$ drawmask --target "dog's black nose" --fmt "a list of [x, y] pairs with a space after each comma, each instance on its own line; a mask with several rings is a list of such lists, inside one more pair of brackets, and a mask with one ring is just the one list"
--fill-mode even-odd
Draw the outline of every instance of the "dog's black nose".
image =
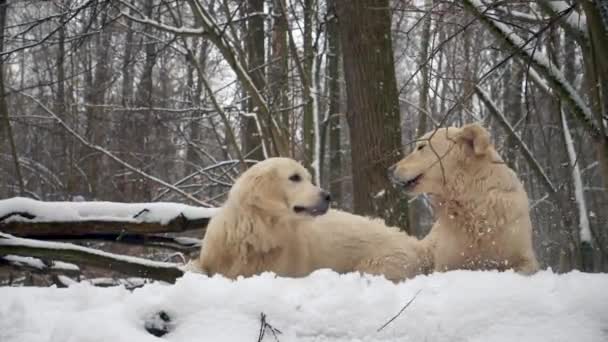
[[326, 201], [326, 202], [330, 202], [331, 200], [331, 195], [330, 193], [326, 191], [322, 191], [321, 194], [322, 199]]

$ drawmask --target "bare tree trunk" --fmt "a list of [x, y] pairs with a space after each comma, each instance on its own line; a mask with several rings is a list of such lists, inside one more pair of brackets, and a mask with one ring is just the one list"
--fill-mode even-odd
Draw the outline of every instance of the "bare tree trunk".
[[594, 104], [592, 105], [596, 115], [596, 119], [599, 127], [604, 136], [603, 141], [597, 142], [598, 157], [603, 176], [604, 187], [608, 188], [608, 128], [604, 123], [604, 117], [608, 117], [608, 59], [605, 57], [608, 56], [608, 17], [608, 5], [603, 0], [596, 0], [592, 1], [581, 1], [587, 20], [587, 26], [591, 42], [592, 50], [591, 61], [593, 77], [597, 82], [591, 84], [591, 92], [596, 92], [595, 96], [592, 96]]
[[[144, 170], [151, 160], [153, 151], [153, 131], [157, 125], [152, 109], [155, 105], [154, 82], [154, 72], [157, 62], [157, 48], [155, 43], [149, 39], [144, 39], [144, 63], [139, 83], [135, 86], [136, 90], [135, 97], [135, 105], [139, 108], [148, 108], [151, 110], [138, 112], [134, 116], [130, 123], [131, 136], [136, 135], [136, 142], [130, 149], [133, 158], [133, 164]], [[127, 188], [132, 200], [139, 201], [148, 201], [152, 196], [152, 185], [144, 178], [137, 175], [135, 179], [131, 179]], [[144, 9], [145, 15], [151, 18], [154, 12], [154, 1], [146, 1]]]
[[335, 0], [330, 0], [328, 3], [328, 12], [334, 17], [328, 22], [327, 33], [328, 47], [327, 60], [328, 95], [329, 99], [328, 114], [328, 121], [327, 125], [329, 132], [329, 177], [328, 182], [333, 201], [338, 207], [343, 207], [342, 179], [342, 163], [341, 128], [342, 116], [340, 112], [341, 93], [340, 80], [340, 71], [339, 64], [341, 52], [337, 18], [335, 18]]
[[[249, 72], [256, 88], [260, 91], [264, 88], [265, 83], [264, 76], [264, 61], [265, 57], [264, 34], [264, 18], [258, 14], [264, 12], [264, 0], [247, 0], [247, 15], [255, 15], [247, 21], [248, 25], [246, 35], [246, 48]], [[250, 158], [260, 160], [264, 159], [263, 149], [261, 147], [262, 142], [258, 130], [255, 119], [251, 117], [242, 117], [242, 152]], [[249, 114], [255, 112], [256, 106], [253, 100], [249, 100], [248, 110]], [[263, 120], [259, 116], [258, 120]]]
[[[522, 68], [517, 64], [512, 61], [506, 67], [504, 79], [505, 102], [503, 112], [505, 113], [512, 123], [516, 124], [523, 117], [522, 108], [522, 91], [521, 87], [523, 80], [524, 73]], [[505, 142], [504, 155], [506, 162], [512, 169], [516, 170], [516, 165], [517, 155], [521, 153], [517, 150], [517, 145], [513, 137], [509, 136]]]
[[[19, 160], [12, 130], [9, 118], [7, 99], [7, 97], [4, 86], [5, 82], [4, 75], [4, 57], [0, 57], [0, 113], [3, 127], [0, 127], [0, 146], [4, 143], [5, 139], [3, 139], [2, 135], [6, 134], [6, 140], [8, 140], [14, 165], [15, 176], [19, 185], [19, 190], [21, 195], [25, 194], [25, 189], [20, 167]], [[4, 51], [4, 40], [6, 21], [8, 9], [8, 4], [7, 0], [0, 0], [0, 51]], [[0, 151], [2, 151], [1, 146]]]
[[[312, 67], [314, 55], [313, 52], [312, 40], [314, 0], [304, 0], [304, 23], [303, 56], [304, 61], [303, 66], [303, 75], [300, 76], [303, 78], [304, 107], [303, 126], [303, 133], [304, 153], [306, 164], [310, 169], [310, 164], [313, 160], [313, 153], [315, 149], [315, 133], [313, 113], [313, 108], [314, 102], [310, 93], [310, 88], [313, 82]], [[298, 56], [293, 57], [298, 59]]]
[[[87, 107], [86, 111], [87, 127], [86, 135], [91, 143], [98, 145], [102, 142], [103, 126], [103, 117], [105, 110], [100, 106], [104, 104], [106, 93], [111, 78], [108, 61], [110, 54], [111, 33], [107, 28], [97, 35], [95, 42], [95, 48], [93, 54], [90, 58], [94, 60], [94, 70], [92, 75], [88, 75], [91, 79], [87, 82], [89, 87], [86, 91], [86, 97]], [[86, 170], [90, 180], [92, 193], [92, 197], [102, 196], [101, 180], [99, 176], [102, 166], [103, 158], [98, 156], [93, 155], [88, 157]], [[108, 14], [108, 9], [106, 8], [100, 19], [101, 22], [105, 22]]]
[[431, 14], [433, 6], [433, 0], [426, 0], [425, 5], [426, 11], [424, 20], [420, 48], [421, 46], [421, 52], [419, 58], [421, 77], [421, 87], [419, 91], [419, 99], [418, 104], [421, 109], [426, 111], [426, 113], [419, 113], [419, 121], [416, 136], [420, 136], [427, 132], [427, 115], [431, 115], [431, 112], [429, 104], [429, 90], [430, 86], [429, 63], [432, 61], [427, 61], [429, 53], [429, 49], [431, 48]]
[[383, 217], [389, 224], [407, 226], [407, 202], [401, 197], [400, 190], [394, 188], [387, 177], [387, 168], [400, 159], [402, 146], [401, 139], [400, 116], [391, 37], [391, 14], [388, 0], [357, 0], [353, 1], [337, 0], [336, 5], [339, 23], [347, 96], [347, 114], [352, 152], [352, 162], [354, 197], [354, 211], [359, 214]]
[[127, 107], [132, 105], [133, 83], [133, 63], [132, 59], [134, 42], [133, 35], [134, 35], [132, 27], [133, 23], [130, 19], [126, 21], [125, 47], [122, 64], [122, 96], [121, 100], [123, 107]]
[[[66, 82], [65, 71], [65, 49], [66, 29], [64, 25], [61, 25], [58, 32], [57, 57], [56, 63], [57, 69], [57, 90], [54, 109], [61, 117], [65, 121], [69, 121], [70, 114], [67, 111], [65, 86]], [[75, 185], [76, 181], [74, 172], [73, 157], [73, 146], [70, 137], [66, 134], [62, 134], [58, 146], [60, 156], [58, 169], [65, 169], [64, 186], [65, 184], [64, 192], [65, 190], [68, 200], [75, 190]], [[65, 19], [65, 15], [62, 15], [60, 20], [62, 23]], [[61, 1], [62, 8], [66, 5], [66, 1]]]
[[286, 19], [283, 14], [286, 7], [285, 0], [273, 0], [274, 6], [274, 23], [272, 30], [271, 47], [272, 47], [269, 71], [270, 85], [270, 92], [269, 96], [274, 108], [281, 111], [280, 119], [282, 127], [288, 128], [290, 124], [291, 111], [286, 109], [289, 107], [289, 101], [287, 95], [289, 91], [288, 72], [288, 34], [287, 36], [288, 24]]
[[[202, 41], [199, 49], [198, 63], [194, 63], [194, 61], [188, 62], [188, 78], [189, 90], [188, 99], [192, 106], [197, 108], [201, 107], [201, 99], [203, 95], [203, 81], [202, 76], [206, 71], [207, 63], [207, 59], [209, 51], [209, 45], [207, 41]], [[193, 117], [189, 125], [189, 139], [197, 145], [202, 137], [202, 127], [201, 122], [203, 118], [203, 114], [198, 109], [193, 113]], [[188, 175], [197, 169], [191, 165], [199, 165], [202, 161], [195, 147], [189, 144], [187, 148], [187, 159], [190, 165], [186, 167], [187, 173]], [[197, 73], [199, 75], [194, 83], [194, 77]], [[197, 58], [194, 54], [191, 58]]]

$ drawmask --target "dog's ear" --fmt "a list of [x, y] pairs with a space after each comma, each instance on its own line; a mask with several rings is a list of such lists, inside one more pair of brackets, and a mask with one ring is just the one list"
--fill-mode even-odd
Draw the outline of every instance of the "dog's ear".
[[248, 196], [250, 205], [265, 211], [275, 211], [282, 208], [286, 208], [288, 204], [282, 187], [278, 185], [278, 174], [276, 169], [269, 169], [262, 172], [251, 179], [251, 186], [250, 190], [251, 192]]
[[477, 123], [471, 123], [473, 124], [468, 124], [462, 127], [461, 130], [456, 137], [456, 141], [467, 144], [472, 150], [476, 156], [482, 156], [486, 154], [491, 144], [489, 132], [483, 127]]

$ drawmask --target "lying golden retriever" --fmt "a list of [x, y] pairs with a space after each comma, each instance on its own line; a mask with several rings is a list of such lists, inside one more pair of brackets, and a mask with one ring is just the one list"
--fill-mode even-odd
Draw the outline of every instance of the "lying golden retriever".
[[271, 158], [255, 165], [241, 175], [231, 190], [227, 200], [218, 213], [210, 221], [202, 245], [197, 267], [207, 275], [220, 274], [230, 278], [255, 275], [269, 270], [280, 276], [297, 277], [305, 276], [318, 269], [328, 268], [341, 273], [357, 271], [377, 275], [383, 275], [389, 280], [400, 281], [431, 270], [431, 255], [418, 240], [394, 228], [388, 227], [380, 220], [374, 220], [335, 210], [328, 210], [330, 199], [329, 194], [311, 183], [311, 177], [308, 171], [296, 161], [286, 158]]
[[439, 129], [425, 134], [416, 145], [414, 151], [391, 168], [389, 172], [394, 182], [402, 186], [405, 191], [413, 194], [426, 193], [430, 195], [431, 202], [437, 219], [427, 237], [423, 240], [433, 251], [435, 270], [468, 269], [512, 269], [529, 275], [539, 269], [532, 245], [532, 232], [527, 195], [523, 186], [513, 171], [505, 164], [492, 145], [488, 131], [478, 124], [471, 124], [460, 128], [452, 127]]

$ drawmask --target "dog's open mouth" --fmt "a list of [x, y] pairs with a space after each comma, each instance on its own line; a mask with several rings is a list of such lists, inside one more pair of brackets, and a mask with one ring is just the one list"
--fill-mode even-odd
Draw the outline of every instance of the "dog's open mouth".
[[328, 210], [329, 205], [328, 204], [322, 204], [315, 206], [310, 207], [300, 206], [294, 206], [293, 209], [295, 213], [299, 214], [303, 214], [313, 216], [317, 216], [325, 214]]
[[412, 190], [418, 185], [423, 176], [423, 174], [421, 174], [407, 181], [403, 181], [399, 180], [396, 182], [401, 186], [407, 191]]

